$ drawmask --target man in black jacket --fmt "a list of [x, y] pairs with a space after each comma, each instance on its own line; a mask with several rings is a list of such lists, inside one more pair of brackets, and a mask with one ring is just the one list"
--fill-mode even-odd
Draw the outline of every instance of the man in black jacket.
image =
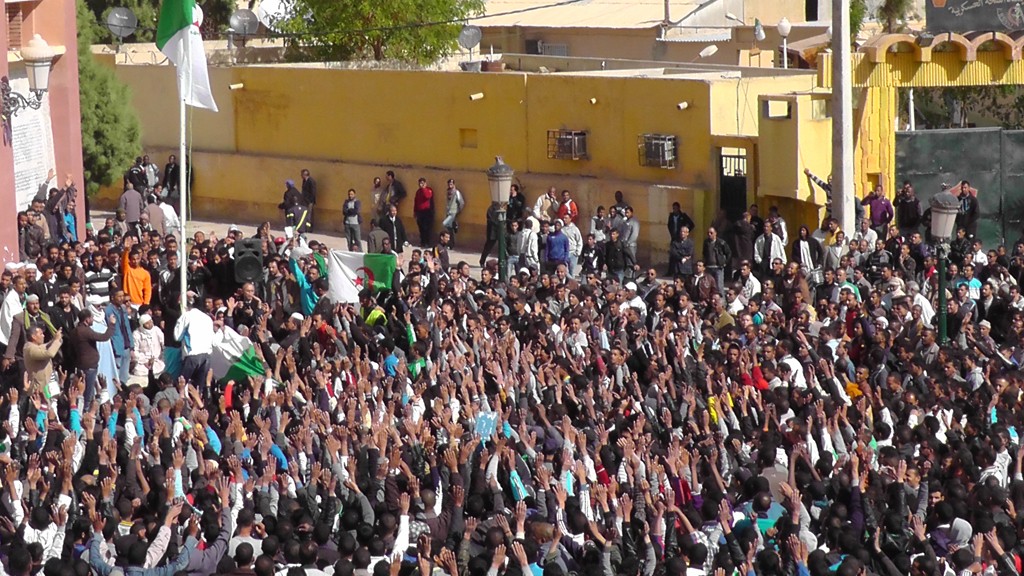
[[978, 223], [980, 216], [980, 212], [978, 200], [971, 191], [969, 182], [965, 180], [961, 184], [959, 195], [960, 206], [956, 220], [956, 227], [965, 229], [967, 238], [973, 239], [977, 235]]
[[669, 216], [667, 225], [669, 233], [669, 238], [674, 241], [680, 238], [680, 229], [685, 226], [691, 230], [694, 228], [695, 224], [689, 216], [689, 215], [682, 211], [679, 203], [675, 201], [672, 205], [672, 211]]
[[407, 240], [406, 232], [403, 224], [401, 220], [397, 215], [397, 205], [391, 204], [388, 215], [379, 222], [379, 228], [388, 234], [390, 238], [392, 249], [399, 253], [403, 250]]
[[921, 205], [919, 199], [916, 198], [913, 187], [909, 181], [905, 181], [903, 187], [898, 195], [895, 209], [897, 222], [901, 235], [908, 240], [913, 234], [917, 232], [923, 214]]
[[311, 228], [314, 222], [314, 207], [317, 201], [317, 186], [315, 180], [311, 177], [308, 169], [303, 169], [301, 172], [302, 185], [301, 186], [301, 193], [306, 205], [308, 208], [308, 214], [307, 218]]
[[626, 248], [619, 235], [619, 230], [612, 228], [610, 239], [605, 244], [604, 252], [605, 254], [605, 261], [604, 268], [607, 270], [609, 278], [614, 277], [621, 283], [627, 270], [638, 270], [639, 268], [636, 264], [632, 252]]
[[718, 231], [713, 227], [709, 227], [708, 232], [708, 237], [703, 244], [703, 251], [704, 261], [708, 274], [712, 275], [715, 279], [719, 289], [724, 295], [724, 269], [730, 262], [732, 255], [732, 251], [726, 242], [718, 237]]

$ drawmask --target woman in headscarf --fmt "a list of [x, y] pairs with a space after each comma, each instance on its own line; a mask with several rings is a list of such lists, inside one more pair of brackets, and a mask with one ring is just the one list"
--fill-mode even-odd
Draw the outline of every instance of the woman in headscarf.
[[142, 314], [139, 318], [139, 327], [134, 334], [134, 341], [135, 365], [132, 371], [133, 376], [147, 377], [151, 369], [154, 376], [159, 376], [166, 368], [163, 360], [164, 334], [162, 330], [154, 327], [152, 317], [148, 314]]

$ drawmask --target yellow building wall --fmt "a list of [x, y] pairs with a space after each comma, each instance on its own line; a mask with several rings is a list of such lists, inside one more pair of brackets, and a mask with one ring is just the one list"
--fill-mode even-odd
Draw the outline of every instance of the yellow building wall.
[[[210, 70], [220, 113], [196, 112], [193, 119], [192, 155], [196, 178], [191, 210], [199, 217], [249, 223], [284, 220], [278, 208], [287, 178], [298, 180], [299, 170], [308, 167], [318, 182], [317, 229], [341, 230], [341, 210], [348, 188], [355, 188], [364, 202], [364, 218], [368, 219], [372, 178], [393, 169], [412, 195], [419, 177], [425, 177], [438, 194], [436, 231], [443, 216], [443, 192], [446, 179], [454, 177], [468, 200], [459, 240], [462, 246], [482, 245], [489, 194], [484, 172], [500, 154], [514, 170], [530, 204], [550, 186], [570, 190], [581, 207], [581, 231], [589, 232], [588, 220], [599, 205], [612, 205], [614, 192], [621, 189], [641, 223], [640, 260], [658, 263], [667, 261], [667, 216], [672, 202], [678, 201], [703, 229], [709, 207], [717, 206], [717, 174], [712, 166], [710, 89], [708, 82], [677, 79], [544, 75], [342, 70], [318, 68], [252, 66]], [[178, 132], [173, 69], [167, 66], [117, 66], [117, 74], [133, 88], [136, 108], [142, 121], [145, 152], [158, 159], [177, 152]], [[678, 169], [670, 170], [639, 166], [638, 135], [645, 133], [675, 134], [680, 140]], [[587, 130], [590, 159], [574, 161], [547, 159], [547, 130], [562, 128]], [[415, 236], [411, 198], [402, 203], [401, 212], [411, 236]], [[103, 190], [96, 204], [111, 206], [120, 190]], [[244, 84], [242, 89], [228, 91], [228, 84]], [[690, 101], [688, 109], [679, 111], [677, 103]], [[484, 94], [482, 99], [470, 100], [470, 94]]]
[[866, 195], [876, 184], [881, 183], [886, 194], [892, 198], [895, 191], [895, 130], [897, 119], [898, 94], [896, 88], [876, 87], [853, 89], [859, 93], [859, 105], [854, 111], [855, 124], [854, 137], [855, 181], [859, 197]]
[[712, 121], [712, 133], [716, 135], [734, 135], [757, 136], [759, 123], [759, 96], [766, 93], [809, 92], [817, 86], [817, 78], [811, 74], [774, 77], [770, 76], [717, 80], [711, 84]]
[[768, 118], [761, 116], [759, 142], [761, 142], [759, 162], [758, 201], [766, 207], [777, 205], [789, 225], [791, 238], [795, 237], [795, 231], [804, 223], [814, 231], [823, 215], [826, 196], [804, 173], [805, 168], [822, 178], [827, 177], [831, 164], [831, 117], [814, 114], [815, 100], [820, 98], [805, 94], [772, 97], [776, 103], [789, 102], [791, 107], [790, 117]]
[[[140, 66], [115, 66], [118, 76], [131, 87], [132, 105], [139, 112], [144, 146], [174, 148], [177, 155], [180, 128], [176, 78], [170, 66]], [[235, 151], [235, 115], [232, 94], [228, 87], [233, 82], [232, 68], [209, 68], [211, 85], [220, 112], [189, 108], [190, 114], [188, 122], [194, 145], [202, 150]], [[113, 66], [112, 57], [98, 57], [100, 61]]]

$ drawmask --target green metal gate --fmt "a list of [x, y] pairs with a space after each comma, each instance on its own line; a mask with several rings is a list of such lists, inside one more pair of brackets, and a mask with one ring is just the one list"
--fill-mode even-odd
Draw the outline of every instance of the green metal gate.
[[976, 189], [981, 212], [978, 233], [986, 249], [1017, 239], [1021, 223], [1010, 221], [1005, 214], [1005, 208], [1024, 198], [1024, 131], [1011, 131], [998, 128], [926, 130], [896, 133], [896, 180], [899, 187], [907, 179], [913, 184], [917, 196], [926, 208], [931, 196], [941, 191], [944, 184], [952, 186], [966, 179]]

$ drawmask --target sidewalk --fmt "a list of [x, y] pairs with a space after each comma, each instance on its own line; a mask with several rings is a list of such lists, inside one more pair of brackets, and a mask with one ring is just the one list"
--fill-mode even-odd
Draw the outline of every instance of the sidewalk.
[[[212, 231], [219, 238], [224, 238], [231, 223], [206, 221], [202, 220], [190, 220], [186, 226], [187, 236], [192, 237], [196, 231], [203, 231], [208, 237]], [[330, 249], [347, 250], [347, 241], [343, 235], [317, 232], [306, 234], [307, 240], [314, 240], [326, 244]], [[452, 266], [461, 261], [469, 263], [472, 275], [479, 278], [481, 268], [478, 266], [480, 254], [456, 250], [449, 250], [450, 260]], [[91, 218], [94, 228], [100, 228], [104, 223], [105, 219], [114, 215], [112, 211], [100, 210], [92, 210]], [[238, 225], [245, 238], [255, 235], [256, 227], [249, 225]], [[271, 231], [272, 236], [284, 236], [283, 228], [278, 228], [272, 222]], [[410, 257], [414, 247], [408, 247], [404, 250], [405, 262]], [[490, 255], [490, 259], [497, 259], [497, 252], [495, 248]]]

